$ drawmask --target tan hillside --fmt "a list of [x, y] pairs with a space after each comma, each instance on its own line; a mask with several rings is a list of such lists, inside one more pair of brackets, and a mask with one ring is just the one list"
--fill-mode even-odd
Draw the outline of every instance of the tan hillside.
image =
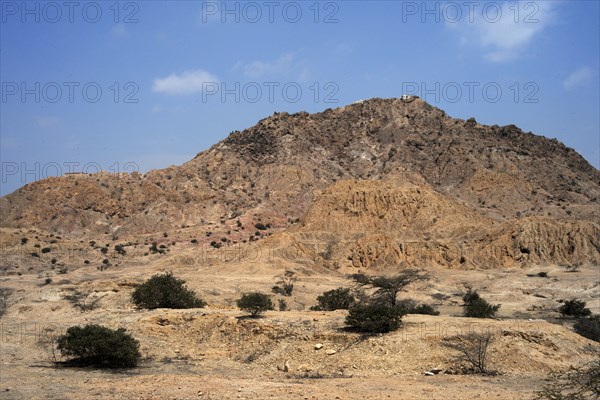
[[567, 265], [587, 263], [594, 265], [600, 265], [600, 228], [596, 224], [584, 221], [568, 221], [537, 217], [527, 217], [508, 222], [499, 223], [422, 185], [404, 184], [397, 186], [390, 182], [368, 181], [341, 181], [330, 187], [318, 197], [299, 226], [288, 231], [301, 242], [310, 239], [327, 243], [328, 249], [321, 249], [324, 263], [337, 267], [378, 268], [431, 264], [454, 268], [494, 268], [506, 266], [538, 265], [548, 263]]

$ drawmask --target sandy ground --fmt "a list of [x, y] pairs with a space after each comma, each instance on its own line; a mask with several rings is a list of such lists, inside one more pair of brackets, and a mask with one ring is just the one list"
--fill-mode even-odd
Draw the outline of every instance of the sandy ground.
[[[270, 311], [261, 319], [248, 319], [233, 306], [241, 293], [252, 290], [269, 292], [276, 279], [289, 265], [277, 262], [256, 262], [184, 263], [185, 251], [175, 255], [132, 258], [103, 272], [93, 267], [73, 268], [64, 274], [54, 274], [52, 282], [46, 285], [38, 271], [0, 276], [0, 286], [13, 289], [7, 312], [0, 321], [0, 399], [88, 399], [103, 398], [126, 399], [300, 399], [530, 399], [549, 371], [586, 363], [598, 357], [600, 345], [573, 333], [570, 321], [559, 319], [556, 311], [561, 299], [580, 298], [596, 313], [600, 312], [600, 275], [598, 267], [589, 265], [574, 273], [557, 266], [465, 271], [430, 268], [431, 281], [413, 286], [401, 296], [436, 305], [441, 312], [440, 316], [405, 315], [401, 330], [386, 335], [365, 336], [343, 330], [346, 311], [316, 312], [308, 310], [318, 295], [329, 289], [352, 285], [343, 271], [297, 266], [293, 297], [274, 296], [274, 300], [285, 299], [291, 311]], [[90, 369], [54, 368], [47, 341], [72, 326], [97, 322], [113, 328], [124, 327], [140, 342], [143, 359], [139, 368], [126, 371], [101, 371]], [[156, 272], [171, 270], [209, 303], [207, 308], [188, 310], [136, 310], [130, 302], [132, 288]], [[494, 331], [496, 339], [490, 351], [490, 368], [498, 373], [493, 376], [454, 374], [467, 364], [457, 358], [458, 353], [444, 345], [445, 340], [457, 334], [483, 330]], [[461, 318], [461, 297], [465, 290], [468, 283], [490, 302], [502, 304], [497, 321]], [[90, 301], [98, 299], [96, 310], [81, 312], [63, 297], [77, 291], [85, 293]], [[424, 372], [436, 368], [443, 370], [439, 375], [425, 376]], [[548, 278], [536, 277], [540, 271], [548, 272]], [[439, 293], [449, 296], [442, 301], [434, 297]]]

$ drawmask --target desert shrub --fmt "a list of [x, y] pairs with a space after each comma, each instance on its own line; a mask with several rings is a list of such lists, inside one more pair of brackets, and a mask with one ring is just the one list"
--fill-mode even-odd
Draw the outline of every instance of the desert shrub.
[[255, 228], [261, 230], [266, 230], [268, 229], [267, 226], [261, 223], [257, 223], [256, 225], [255, 223]]
[[165, 254], [165, 250], [163, 248], [159, 248], [157, 242], [153, 242], [149, 248], [150, 253], [153, 254], [159, 253], [160, 254]]
[[355, 304], [351, 306], [345, 322], [352, 329], [360, 332], [373, 333], [386, 333], [398, 329], [401, 323], [402, 311], [397, 307], [382, 303], [370, 303], [368, 304]]
[[469, 289], [467, 293], [463, 297], [464, 306], [463, 314], [465, 317], [478, 318], [493, 318], [500, 307], [500, 304], [492, 305], [482, 298], [479, 295], [476, 291], [472, 291]]
[[41, 251], [43, 254], [51, 252], [51, 248], [47, 247], [45, 247], [41, 249]]
[[286, 311], [288, 307], [287, 302], [283, 299], [279, 299], [278, 304], [279, 311]]
[[411, 299], [404, 299], [398, 301], [396, 306], [402, 311], [402, 314], [416, 314], [435, 315], [439, 315], [439, 311], [435, 310], [433, 306], [426, 304], [418, 304], [415, 300]]
[[132, 300], [138, 307], [150, 309], [163, 308], [183, 309], [190, 308], [203, 308], [206, 304], [204, 301], [198, 298], [194, 292], [185, 287], [185, 281], [174, 277], [170, 272], [168, 273], [155, 275], [139, 286], [132, 292]]
[[444, 344], [459, 351], [461, 355], [459, 359], [463, 361], [467, 361], [478, 373], [484, 374], [488, 373], [488, 362], [489, 348], [494, 340], [494, 335], [490, 332], [484, 333], [472, 333], [465, 335], [457, 336], [445, 339]]
[[430, 296], [439, 302], [439, 304], [443, 304], [444, 301], [452, 297], [443, 293], [436, 293]]
[[81, 292], [76, 289], [73, 293], [63, 296], [63, 300], [64, 299], [70, 302], [73, 306], [77, 308], [82, 312], [94, 310], [99, 306], [99, 302], [104, 296], [92, 298], [91, 299], [89, 293], [85, 292]]
[[68, 328], [66, 334], [58, 338], [58, 349], [63, 356], [74, 357], [70, 362], [76, 365], [86, 365], [104, 368], [136, 367], [141, 356], [139, 349], [139, 342], [130, 335], [122, 328], [115, 330], [99, 325], [91, 324], [83, 327], [75, 326]]
[[116, 245], [115, 246], [115, 250], [118, 254], [125, 255], [126, 255], [126, 253], [125, 246], [122, 244], [118, 244]]
[[587, 338], [595, 341], [600, 342], [600, 315], [596, 314], [587, 318], [581, 318], [576, 321], [573, 327], [576, 333]]
[[339, 287], [339, 288], [328, 291], [317, 297], [318, 305], [311, 307], [311, 310], [318, 311], [332, 311], [340, 309], [348, 309], [351, 305], [355, 303], [355, 297], [351, 294], [351, 290], [348, 288]]
[[251, 292], [243, 294], [241, 298], [237, 300], [237, 306], [241, 309], [250, 313], [252, 317], [256, 317], [268, 310], [272, 310], [274, 309], [272, 301], [270, 297], [266, 294], [259, 292]]
[[437, 310], [432, 306], [428, 304], [420, 304], [411, 311], [412, 314], [434, 315], [438, 315], [441, 313]]
[[585, 317], [591, 315], [590, 309], [586, 307], [586, 302], [579, 300], [574, 299], [565, 301], [563, 305], [559, 309], [559, 313], [563, 316], [581, 317]]
[[595, 400], [600, 398], [600, 361], [597, 360], [589, 364], [578, 368], [571, 368], [566, 371], [554, 371], [546, 378], [544, 388], [540, 391], [538, 391], [535, 400]]

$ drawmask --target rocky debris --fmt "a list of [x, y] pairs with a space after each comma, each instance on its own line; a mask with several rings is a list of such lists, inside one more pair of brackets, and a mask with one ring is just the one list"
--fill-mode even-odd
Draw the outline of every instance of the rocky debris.
[[314, 348], [315, 350], [319, 350], [319, 349], [323, 348], [323, 344], [319, 343], [317, 344], [315, 344]]

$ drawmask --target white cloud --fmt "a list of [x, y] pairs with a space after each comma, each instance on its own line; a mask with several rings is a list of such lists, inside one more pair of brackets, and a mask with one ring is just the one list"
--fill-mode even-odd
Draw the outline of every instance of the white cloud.
[[576, 88], [585, 84], [590, 81], [593, 75], [592, 69], [586, 66], [584, 66], [574, 71], [567, 77], [563, 83], [563, 87], [568, 91], [572, 90]]
[[203, 91], [206, 84], [218, 83], [219, 79], [214, 75], [202, 69], [196, 69], [198, 70], [186, 71], [180, 74], [172, 74], [164, 78], [158, 78], [154, 80], [152, 91], [160, 93], [165, 93], [171, 95], [184, 95], [188, 94], [199, 93]]
[[[475, 8], [472, 15], [469, 15], [468, 10], [464, 10], [467, 14], [460, 20], [459, 25], [462, 36], [460, 40], [461, 44], [469, 44], [474, 43], [485, 50], [484, 59], [491, 62], [504, 62], [518, 58], [522, 53], [524, 49], [531, 45], [535, 38], [539, 36], [542, 31], [555, 20], [557, 6], [560, 2], [540, 1], [534, 2], [512, 2], [494, 3], [495, 7], [485, 7], [481, 5]], [[455, 28], [456, 24], [447, 23], [449, 27]]]

